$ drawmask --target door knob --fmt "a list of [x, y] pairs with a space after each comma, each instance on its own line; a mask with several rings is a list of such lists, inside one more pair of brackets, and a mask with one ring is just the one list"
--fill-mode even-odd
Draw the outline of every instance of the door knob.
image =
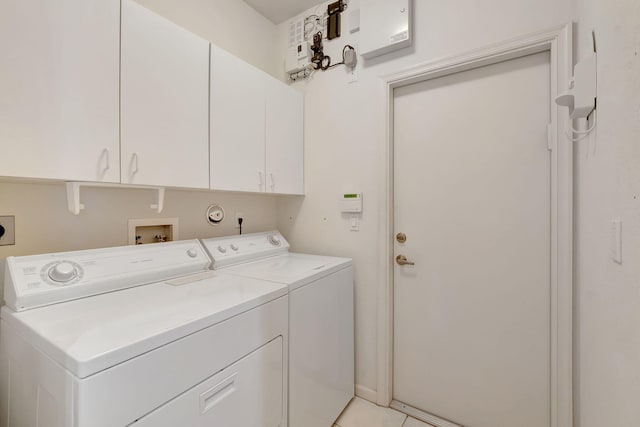
[[407, 260], [407, 258], [403, 255], [399, 255], [396, 257], [396, 261], [398, 265], [415, 265], [415, 263]]
[[405, 233], [400, 232], [396, 234], [396, 239], [398, 243], [405, 243], [407, 239], [407, 237]]

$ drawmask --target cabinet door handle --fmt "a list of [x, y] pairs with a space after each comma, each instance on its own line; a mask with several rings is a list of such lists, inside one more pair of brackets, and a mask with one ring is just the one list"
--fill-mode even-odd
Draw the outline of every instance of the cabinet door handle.
[[138, 167], [138, 155], [137, 153], [133, 153], [131, 163], [132, 164], [131, 173], [132, 176], [138, 173], [139, 168]]
[[271, 187], [272, 190], [275, 190], [275, 181], [274, 174], [272, 173], [270, 173]]
[[264, 184], [264, 180], [263, 173], [262, 171], [258, 171], [259, 181], [259, 186], [261, 190]]
[[103, 155], [105, 158], [105, 166], [104, 171], [106, 171], [110, 169], [110, 150], [106, 148], [103, 151]]

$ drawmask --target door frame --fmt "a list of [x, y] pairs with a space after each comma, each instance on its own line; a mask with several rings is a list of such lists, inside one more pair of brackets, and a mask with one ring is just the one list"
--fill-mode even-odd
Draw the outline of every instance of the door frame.
[[404, 86], [546, 51], [550, 53], [550, 80], [551, 86], [549, 139], [551, 151], [551, 352], [551, 405], [551, 427], [571, 427], [573, 423], [572, 357], [573, 337], [573, 284], [573, 144], [564, 136], [569, 129], [569, 109], [558, 107], [554, 101], [555, 97], [568, 89], [573, 67], [572, 46], [572, 23], [554, 28], [470, 51], [466, 53], [421, 64], [390, 75], [382, 76], [385, 91], [386, 119], [386, 133], [381, 145], [381, 171], [379, 186], [382, 192], [378, 208], [381, 219], [378, 231], [379, 251], [378, 255], [380, 280], [378, 288], [377, 319], [377, 404], [387, 406], [391, 405], [393, 394], [393, 321], [394, 297], [393, 279], [394, 221], [394, 182], [393, 157], [394, 89]]

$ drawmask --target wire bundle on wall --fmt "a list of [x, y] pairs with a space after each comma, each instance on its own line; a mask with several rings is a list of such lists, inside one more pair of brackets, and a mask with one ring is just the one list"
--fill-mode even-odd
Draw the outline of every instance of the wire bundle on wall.
[[[292, 47], [297, 48], [298, 65], [295, 64], [296, 60], [293, 56], [293, 65], [289, 67], [289, 78], [293, 81], [306, 78], [318, 70], [326, 71], [340, 65], [344, 65], [350, 68], [356, 67], [357, 60], [355, 48], [348, 44], [343, 47], [341, 61], [332, 65], [332, 58], [324, 52], [323, 41], [340, 37], [340, 20], [339, 16], [347, 7], [348, 0], [338, 0], [322, 7], [326, 7], [325, 12], [321, 14], [317, 10], [303, 19], [302, 24], [303, 29], [302, 33], [303, 41]], [[309, 62], [306, 66], [302, 61], [310, 56]], [[308, 57], [306, 51], [309, 51]]]

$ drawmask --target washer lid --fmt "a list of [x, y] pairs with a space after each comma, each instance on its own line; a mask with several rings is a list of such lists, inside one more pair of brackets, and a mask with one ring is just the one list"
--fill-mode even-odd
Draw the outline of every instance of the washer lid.
[[285, 285], [207, 271], [169, 282], [156, 283], [15, 313], [6, 307], [2, 308], [1, 317], [23, 337], [77, 377], [84, 378], [197, 331], [215, 324], [286, 294], [287, 289]]
[[287, 254], [271, 257], [264, 259], [224, 268], [218, 271], [246, 277], [266, 280], [286, 284], [292, 290], [316, 280], [327, 275], [351, 265], [352, 259], [295, 253], [287, 253]]

